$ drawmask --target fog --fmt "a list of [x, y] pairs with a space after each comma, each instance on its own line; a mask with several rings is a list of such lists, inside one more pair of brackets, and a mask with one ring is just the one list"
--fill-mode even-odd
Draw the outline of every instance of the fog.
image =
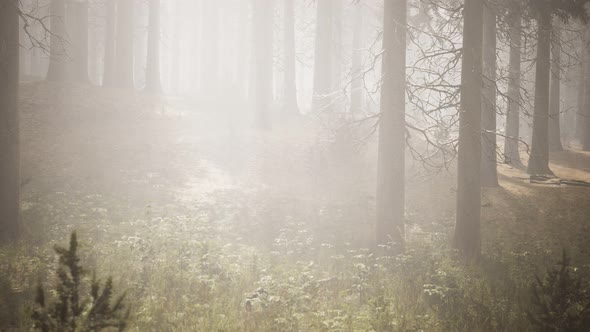
[[585, 331], [590, 330], [590, 210], [590, 58], [589, 1], [473, 0], [6, 0], [0, 3], [0, 331]]

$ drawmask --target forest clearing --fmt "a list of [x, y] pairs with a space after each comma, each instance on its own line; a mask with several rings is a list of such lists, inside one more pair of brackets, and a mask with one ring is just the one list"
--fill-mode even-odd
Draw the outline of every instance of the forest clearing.
[[511, 331], [590, 332], [590, 0], [0, 0], [0, 331], [83, 332], [114, 331], [292, 332]]

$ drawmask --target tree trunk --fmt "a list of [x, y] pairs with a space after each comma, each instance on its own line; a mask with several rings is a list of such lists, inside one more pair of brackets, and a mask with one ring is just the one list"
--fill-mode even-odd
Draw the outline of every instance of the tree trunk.
[[363, 102], [363, 92], [362, 61], [361, 57], [362, 53], [361, 49], [363, 42], [363, 7], [359, 2], [354, 10], [354, 27], [352, 41], [352, 66], [351, 71], [352, 81], [350, 84], [350, 112], [353, 114], [361, 110]]
[[19, 129], [18, 95], [19, 73], [19, 27], [18, 0], [7, 0], [0, 2], [0, 44], [3, 48], [0, 52], [0, 151], [2, 158], [0, 165], [0, 242], [5, 243], [16, 238], [19, 232], [20, 170]]
[[504, 157], [507, 164], [517, 168], [524, 168], [520, 157], [519, 148], [519, 143], [520, 135], [519, 131], [520, 123], [520, 111], [521, 97], [520, 93], [521, 83], [521, 46], [522, 20], [521, 16], [522, 12], [521, 8], [511, 9], [510, 16], [510, 28], [509, 26], [510, 42], [509, 71], [508, 84], [508, 107], [505, 134]]
[[581, 50], [580, 69], [578, 84], [577, 109], [576, 115], [575, 132], [575, 137], [582, 140], [583, 136], [583, 128], [585, 108], [585, 98], [586, 92], [585, 88], [587, 67], [587, 52], [585, 43], [588, 38], [588, 31], [586, 31], [582, 40]]
[[132, 90], [134, 87], [134, 0], [118, 0], [117, 7], [116, 40], [116, 73], [115, 86], [119, 88]]
[[71, 47], [69, 47], [71, 60], [68, 64], [69, 74], [69, 79], [76, 82], [85, 83], [89, 81], [88, 70], [88, 40], [89, 36], [88, 13], [88, 1], [70, 1], [67, 6], [68, 16], [66, 21], [68, 29], [68, 36], [70, 37]]
[[220, 84], [219, 85], [220, 77], [219, 47], [220, 39], [220, 10], [218, 2], [210, 1], [207, 0], [202, 2], [202, 11], [201, 38], [199, 48], [201, 53], [200, 74], [200, 78], [199, 87], [204, 97], [209, 98], [213, 97], [215, 99], [219, 92]]
[[473, 262], [479, 260], [481, 253], [480, 219], [481, 205], [480, 165], [481, 159], [481, 129], [482, 87], [482, 66], [483, 0], [465, 0], [464, 15], [463, 50], [461, 79], [460, 117], [459, 140], [458, 144], [457, 199], [456, 224], [454, 238], [454, 246], [466, 262]]
[[52, 81], [63, 81], [65, 78], [66, 67], [65, 66], [66, 53], [65, 40], [66, 37], [65, 22], [66, 11], [65, 0], [51, 0], [50, 17], [50, 27], [51, 31], [50, 40], [50, 62], [46, 79]]
[[534, 113], [531, 152], [527, 169], [527, 173], [531, 175], [554, 175], [549, 166], [549, 149], [548, 145], [549, 141], [548, 133], [549, 107], [550, 66], [551, 38], [551, 32], [552, 28], [551, 15], [548, 9], [540, 11], [538, 22], [538, 36], [535, 87]]
[[332, 21], [332, 89], [336, 91], [340, 90], [342, 87], [342, 67], [343, 57], [342, 53], [343, 15], [343, 1], [332, 0], [332, 14], [333, 12]]
[[284, 76], [285, 100], [285, 109], [288, 114], [298, 114], [296, 78], [296, 63], [295, 40], [295, 31], [294, 8], [294, 0], [284, 0], [284, 43], [285, 41], [284, 50], [285, 72]]
[[488, 7], [484, 8], [483, 31], [483, 62], [484, 88], [482, 106], [482, 114], [481, 118], [482, 130], [481, 175], [481, 185], [488, 187], [498, 187], [497, 168], [497, 160], [496, 153], [497, 148], [496, 125], [496, 30], [496, 14]]
[[561, 33], [559, 24], [556, 23], [553, 28], [552, 33], [552, 52], [551, 73], [549, 121], [549, 151], [562, 151], [563, 147], [561, 141], [560, 118], [561, 112], [560, 113], [561, 85], [561, 53], [562, 52], [561, 45]]
[[106, 0], [106, 4], [107, 8], [105, 24], [105, 40], [104, 42], [105, 46], [103, 74], [102, 86], [112, 87], [115, 86], [116, 76], [116, 35], [115, 37], [116, 29], [117, 5], [116, 0]]
[[327, 95], [331, 92], [332, 84], [332, 46], [332, 12], [333, 0], [317, 0], [316, 35], [315, 43], [314, 62], [313, 92], [312, 107], [313, 111], [326, 110], [331, 106], [331, 98]]
[[586, 62], [585, 79], [585, 85], [584, 112], [579, 116], [582, 120], [582, 149], [585, 151], [590, 151], [590, 86], [590, 70], [588, 60], [590, 60], [590, 45], [588, 44], [590, 41], [590, 28], [589, 26], [586, 35], [585, 46], [585, 58]]
[[405, 99], [406, 77], [406, 0], [385, 1], [384, 14], [384, 24], [383, 41], [384, 53], [382, 66], [381, 111], [379, 126], [378, 169], [378, 180], [376, 200], [377, 207], [376, 234], [377, 244], [383, 244], [392, 243], [403, 250], [404, 243], [405, 175]]
[[272, 71], [273, 67], [272, 38], [272, 0], [256, 0], [256, 4], [253, 9], [253, 20], [255, 27], [254, 41], [255, 49], [255, 92], [254, 96], [256, 123], [257, 128], [261, 130], [267, 130], [271, 128], [271, 124], [269, 118], [272, 99]]
[[159, 93], [161, 90], [160, 63], [160, 0], [149, 0], [149, 15], [148, 38], [148, 44], [146, 68], [146, 91], [153, 93]]

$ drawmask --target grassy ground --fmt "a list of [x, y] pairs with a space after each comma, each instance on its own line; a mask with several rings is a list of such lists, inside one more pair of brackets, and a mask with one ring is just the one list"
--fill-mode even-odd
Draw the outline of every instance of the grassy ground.
[[[92, 88], [29, 83], [22, 88], [23, 218], [26, 241], [0, 251], [3, 299], [0, 304], [2, 326], [29, 326], [27, 309], [33, 298], [32, 290], [38, 282], [53, 284], [56, 260], [51, 246], [65, 243], [71, 230], [77, 230], [82, 243], [83, 261], [101, 276], [114, 275], [116, 289], [126, 289], [133, 312], [129, 329], [136, 331], [370, 331], [529, 330], [524, 314], [529, 287], [535, 276], [556, 261], [562, 248], [568, 248], [580, 273], [588, 273], [590, 261], [589, 228], [590, 188], [530, 184], [521, 171], [499, 165], [501, 187], [484, 190], [482, 221], [484, 261], [479, 268], [466, 268], [457, 263], [449, 246], [454, 220], [454, 177], [452, 172], [432, 174], [424, 171], [418, 162], [409, 161], [407, 203], [409, 251], [403, 256], [375, 256], [368, 250], [372, 237], [375, 177], [375, 152], [373, 139], [358, 143], [354, 131], [341, 131], [316, 119], [300, 118], [279, 122], [271, 133], [258, 134], [251, 130], [251, 118], [236, 105], [226, 105], [232, 113], [176, 100], [159, 101], [142, 95], [128, 96]], [[590, 181], [590, 154], [574, 151], [552, 154], [552, 168], [559, 177]]]

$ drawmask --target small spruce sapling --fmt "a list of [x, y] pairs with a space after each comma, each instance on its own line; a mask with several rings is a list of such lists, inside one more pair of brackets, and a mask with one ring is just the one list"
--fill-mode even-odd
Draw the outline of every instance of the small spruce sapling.
[[98, 331], [109, 328], [124, 331], [129, 315], [129, 311], [124, 304], [124, 295], [118, 297], [111, 306], [113, 290], [112, 278], [108, 278], [101, 291], [100, 282], [94, 275], [91, 282], [89, 298], [84, 298], [80, 291], [82, 278], [86, 272], [79, 263], [80, 259], [77, 254], [78, 242], [74, 231], [71, 235], [69, 249], [56, 246], [55, 250], [59, 257], [59, 266], [57, 272], [58, 278], [55, 289], [56, 299], [54, 303], [48, 304], [45, 297], [45, 292], [42, 286], [38, 286], [35, 302], [36, 306], [32, 314], [35, 330], [46, 332], [76, 332], [81, 331], [85, 332]]
[[557, 264], [558, 268], [548, 271], [542, 281], [538, 276], [531, 290], [531, 303], [533, 309], [527, 312], [527, 317], [531, 324], [539, 328], [540, 331], [588, 331], [590, 328], [590, 295], [587, 290], [583, 287], [581, 278], [571, 274], [570, 259], [564, 250], [562, 255], [562, 259]]

